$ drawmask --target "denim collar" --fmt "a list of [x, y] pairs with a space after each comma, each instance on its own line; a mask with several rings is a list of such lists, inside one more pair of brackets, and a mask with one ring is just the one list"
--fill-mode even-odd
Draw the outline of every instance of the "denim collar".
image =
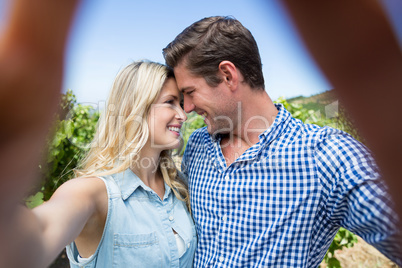
[[[129, 168], [124, 171], [113, 175], [112, 176], [119, 188], [121, 192], [121, 196], [124, 201], [128, 198], [140, 187], [149, 192], [154, 192], [149, 186], [145, 185], [143, 181]], [[171, 191], [171, 189], [165, 182], [165, 190], [164, 199], [168, 197]]]

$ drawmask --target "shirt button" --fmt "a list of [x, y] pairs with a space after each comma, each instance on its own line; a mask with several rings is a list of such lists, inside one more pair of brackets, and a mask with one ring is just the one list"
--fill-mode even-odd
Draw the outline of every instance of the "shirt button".
[[222, 255], [220, 258], [219, 256], [219, 261], [222, 262], [224, 261], [224, 257]]
[[223, 178], [227, 181], [229, 180], [229, 175], [227, 175]]
[[190, 243], [189, 244], [188, 242], [187, 247], [190, 248]]
[[227, 219], [227, 215], [224, 215], [222, 218], [223, 221], [226, 222], [228, 218]]
[[171, 214], [171, 216], [169, 216], [169, 220], [172, 221], [173, 221], [174, 218]]

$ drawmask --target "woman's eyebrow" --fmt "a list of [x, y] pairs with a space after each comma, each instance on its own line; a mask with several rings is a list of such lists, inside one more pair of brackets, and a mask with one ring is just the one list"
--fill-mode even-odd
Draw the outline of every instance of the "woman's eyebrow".
[[172, 97], [173, 98], [176, 100], [179, 100], [180, 98], [180, 96], [171, 94], [165, 94], [167, 95], [161, 96], [162, 99], [163, 97], [163, 99]]

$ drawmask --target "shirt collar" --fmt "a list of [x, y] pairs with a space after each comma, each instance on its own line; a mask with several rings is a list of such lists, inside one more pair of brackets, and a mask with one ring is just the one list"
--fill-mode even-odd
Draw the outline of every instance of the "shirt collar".
[[[113, 178], [118, 186], [120, 190], [122, 199], [125, 200], [132, 195], [135, 191], [137, 188], [141, 187], [145, 190], [150, 192], [154, 192], [151, 188], [144, 184], [144, 182], [129, 168], [124, 171], [123, 172], [112, 175]], [[164, 199], [168, 197], [171, 191], [171, 189], [165, 182], [165, 190]]]
[[250, 148], [235, 161], [242, 161], [255, 159], [262, 151], [265, 148], [275, 140], [283, 133], [290, 121], [291, 115], [283, 106], [282, 104], [275, 104], [275, 106], [278, 110], [278, 114], [276, 116], [274, 121], [264, 132], [259, 135], [259, 142]]
[[[270, 140], [272, 140], [276, 138], [283, 132], [284, 128], [287, 124], [288, 123], [291, 116], [290, 112], [286, 110], [283, 104], [279, 104], [275, 103], [274, 106], [278, 109], [278, 113], [275, 118], [274, 122], [262, 133], [259, 135], [260, 141], [261, 142], [266, 142]], [[209, 134], [208, 133], [207, 137], [211, 139], [213, 143], [215, 143], [220, 142], [221, 138], [221, 135], [216, 135], [215, 137]]]
[[260, 141], [261, 142], [269, 142], [277, 138], [283, 131], [289, 122], [289, 120], [291, 116], [290, 112], [286, 110], [283, 104], [274, 104], [277, 109], [278, 109], [278, 113], [275, 118], [274, 122], [261, 134], [259, 135]]
[[[290, 121], [291, 115], [285, 108], [282, 104], [275, 104], [275, 106], [278, 110], [278, 114], [276, 116], [274, 121], [264, 132], [259, 135], [259, 141], [256, 145], [251, 148], [244, 154], [237, 159], [237, 161], [249, 160], [255, 158], [259, 153], [263, 149], [280, 136], [286, 128]], [[219, 155], [219, 145], [221, 137], [218, 134], [214, 139], [205, 129], [204, 133], [205, 143], [202, 145], [207, 146], [208, 154], [214, 164], [218, 168], [223, 168], [225, 167], [223, 155]]]

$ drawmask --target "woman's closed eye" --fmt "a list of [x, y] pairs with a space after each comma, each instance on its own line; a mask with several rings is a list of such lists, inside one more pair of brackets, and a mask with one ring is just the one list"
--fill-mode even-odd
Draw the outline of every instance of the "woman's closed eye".
[[171, 98], [173, 99], [169, 99], [164, 102], [165, 104], [176, 107], [180, 107], [180, 101], [177, 99]]

